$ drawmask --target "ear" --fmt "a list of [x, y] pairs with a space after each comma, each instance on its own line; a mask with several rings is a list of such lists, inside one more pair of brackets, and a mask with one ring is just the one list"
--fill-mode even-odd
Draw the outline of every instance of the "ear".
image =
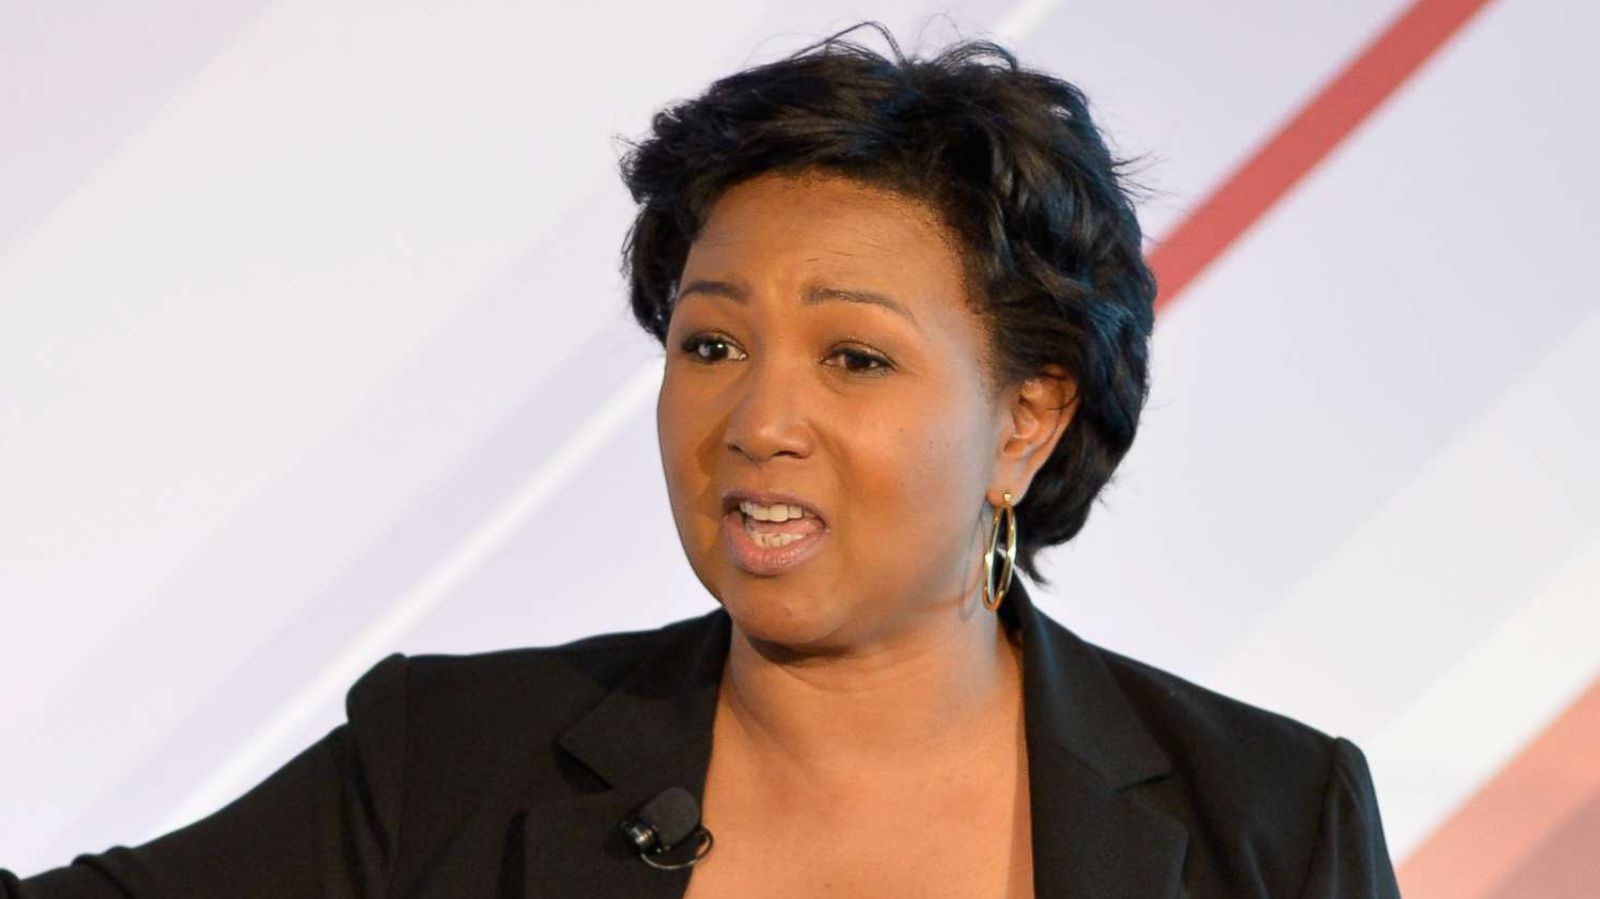
[[1011, 492], [1013, 503], [1020, 503], [1036, 473], [1049, 457], [1066, 431], [1078, 407], [1078, 384], [1060, 365], [1050, 365], [1039, 373], [1003, 393], [1002, 432], [994, 475], [988, 490], [988, 501], [997, 507], [1001, 504], [1004, 492]]

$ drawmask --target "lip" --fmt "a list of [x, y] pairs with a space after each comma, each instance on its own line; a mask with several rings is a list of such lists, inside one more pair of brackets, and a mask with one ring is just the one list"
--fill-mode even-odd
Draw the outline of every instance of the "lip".
[[[724, 493], [721, 527], [724, 546], [735, 566], [749, 574], [761, 577], [773, 577], [794, 569], [812, 556], [827, 538], [829, 531], [825, 518], [813, 505], [791, 494], [769, 491], [751, 491], [735, 489]], [[767, 505], [779, 503], [800, 506], [816, 517], [821, 527], [817, 532], [781, 547], [764, 547], [757, 544], [746, 530], [739, 503], [749, 501]]]
[[820, 509], [809, 501], [792, 494], [773, 491], [758, 491], [735, 488], [722, 492], [722, 509], [724, 513], [737, 510], [741, 502], [748, 501], [763, 505], [783, 504], [799, 506], [818, 518], [826, 528], [827, 518]]

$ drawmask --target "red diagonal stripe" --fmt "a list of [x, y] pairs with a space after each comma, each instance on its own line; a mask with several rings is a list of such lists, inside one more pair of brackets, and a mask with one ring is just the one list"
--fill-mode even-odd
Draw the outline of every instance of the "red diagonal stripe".
[[1184, 289], [1340, 143], [1477, 12], [1489, 0], [1418, 0], [1396, 18], [1154, 249], [1149, 258], [1161, 288], [1156, 303], [1158, 313], [1171, 304]]

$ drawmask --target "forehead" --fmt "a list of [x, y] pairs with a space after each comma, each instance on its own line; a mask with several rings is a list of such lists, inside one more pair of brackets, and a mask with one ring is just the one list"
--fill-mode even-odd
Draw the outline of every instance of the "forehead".
[[867, 277], [912, 287], [918, 292], [961, 294], [964, 281], [959, 239], [930, 204], [835, 174], [806, 173], [801, 175], [763, 174], [727, 189], [713, 206], [690, 251], [687, 267], [743, 269], [759, 267], [789, 271], [796, 275], [815, 274]]

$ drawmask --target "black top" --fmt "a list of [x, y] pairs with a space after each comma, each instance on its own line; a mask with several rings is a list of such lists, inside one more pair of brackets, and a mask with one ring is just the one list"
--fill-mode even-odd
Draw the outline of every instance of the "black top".
[[[348, 691], [348, 720], [237, 801], [190, 826], [135, 849], [116, 848], [24, 881], [0, 870], [0, 899], [215, 897], [275, 899], [326, 897], [666, 899], [684, 894], [691, 871], [659, 871], [644, 864], [626, 845], [618, 823], [642, 803], [670, 785], [703, 792], [719, 681], [729, 642], [730, 618], [720, 609], [655, 630], [601, 635], [564, 645], [466, 656], [388, 656]], [[1008, 629], [1021, 630], [1035, 890], [1038, 897], [1228, 897], [1398, 897], [1366, 761], [1355, 745], [1085, 642], [1034, 607], [1023, 585], [1014, 582], [999, 613]]]

